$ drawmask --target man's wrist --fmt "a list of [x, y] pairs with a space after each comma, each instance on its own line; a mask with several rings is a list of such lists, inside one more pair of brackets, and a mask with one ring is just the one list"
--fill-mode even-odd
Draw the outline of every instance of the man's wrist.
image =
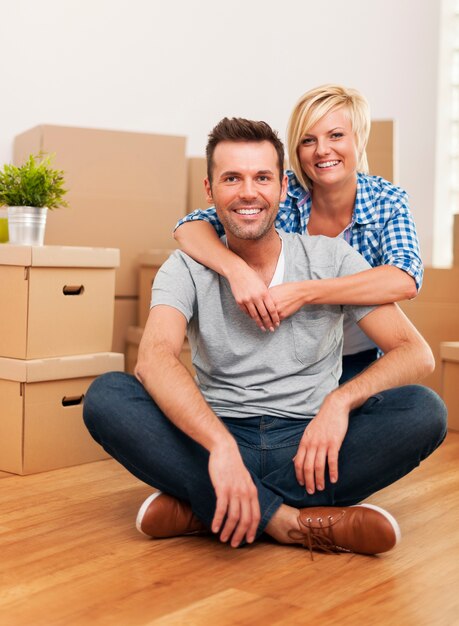
[[214, 434], [209, 441], [207, 448], [210, 453], [215, 453], [230, 452], [238, 449], [236, 441], [232, 435], [223, 427], [225, 431]]
[[355, 404], [355, 398], [350, 385], [343, 384], [338, 387], [327, 396], [324, 402], [327, 402], [332, 409], [335, 405], [336, 406], [349, 412], [354, 408]]

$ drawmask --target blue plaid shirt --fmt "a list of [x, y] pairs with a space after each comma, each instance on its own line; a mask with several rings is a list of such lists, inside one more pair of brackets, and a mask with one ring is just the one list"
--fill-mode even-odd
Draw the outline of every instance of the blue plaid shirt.
[[[372, 267], [383, 265], [392, 265], [405, 271], [413, 277], [419, 290], [422, 284], [423, 268], [415, 225], [408, 204], [408, 198], [405, 191], [382, 178], [358, 173], [356, 199], [351, 223], [343, 234], [344, 238], [367, 260]], [[280, 205], [276, 220], [276, 228], [288, 232], [307, 234], [307, 226], [310, 216], [312, 201], [310, 193], [302, 187], [292, 171], [287, 171], [288, 181], [287, 199]], [[217, 216], [215, 207], [204, 210], [197, 209], [178, 222], [175, 228], [187, 221], [204, 220], [212, 224], [220, 236], [224, 235], [224, 230]]]

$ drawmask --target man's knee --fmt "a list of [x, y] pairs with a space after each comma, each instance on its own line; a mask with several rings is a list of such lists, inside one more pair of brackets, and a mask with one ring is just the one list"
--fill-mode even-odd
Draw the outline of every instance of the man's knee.
[[382, 420], [380, 424], [385, 425], [390, 423], [394, 441], [404, 445], [415, 445], [417, 449], [424, 451], [422, 457], [428, 456], [444, 439], [447, 429], [447, 411], [443, 400], [430, 388], [420, 385], [409, 385], [390, 389], [382, 392], [362, 406], [362, 411], [374, 417], [378, 416]]
[[416, 385], [413, 392], [417, 395], [417, 400], [416, 404], [422, 426], [424, 427], [426, 439], [432, 443], [432, 451], [441, 444], [445, 437], [447, 432], [447, 409], [445, 404], [438, 394], [428, 387]]
[[132, 377], [124, 372], [109, 372], [99, 376], [92, 382], [87, 391], [84, 398], [83, 411], [83, 418], [87, 427], [91, 432], [95, 429], [95, 425], [112, 413], [111, 408], [113, 404], [118, 405], [123, 398], [127, 379]]
[[421, 458], [426, 458], [439, 446], [446, 436], [447, 428], [447, 410], [445, 404], [438, 394], [431, 389], [421, 385], [410, 385], [390, 390], [382, 394], [389, 403], [397, 416], [397, 430], [401, 441], [410, 441], [415, 443], [421, 453]]

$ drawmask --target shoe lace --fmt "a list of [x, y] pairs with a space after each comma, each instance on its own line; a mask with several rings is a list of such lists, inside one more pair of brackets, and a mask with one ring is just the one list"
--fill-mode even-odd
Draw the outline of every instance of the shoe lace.
[[[340, 515], [336, 517], [331, 515], [327, 516], [326, 520], [320, 517], [315, 519], [309, 518], [305, 520], [298, 518], [299, 530], [290, 530], [288, 534], [291, 539], [301, 542], [305, 548], [309, 549], [311, 560], [314, 560], [313, 550], [318, 550], [326, 553], [333, 554], [343, 552], [349, 552], [349, 550], [337, 545], [334, 537], [333, 526], [342, 520], [346, 512], [342, 511]], [[314, 522], [320, 525], [313, 525]]]

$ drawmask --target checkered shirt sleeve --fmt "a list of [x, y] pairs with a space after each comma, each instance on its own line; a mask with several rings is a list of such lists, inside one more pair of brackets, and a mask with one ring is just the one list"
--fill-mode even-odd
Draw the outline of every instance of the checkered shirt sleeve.
[[212, 225], [215, 229], [220, 238], [225, 234], [224, 229], [222, 225], [217, 216], [216, 212], [215, 207], [211, 207], [205, 210], [197, 209], [180, 220], [179, 220], [175, 226], [174, 231], [183, 224], [187, 222], [197, 221], [201, 220], [206, 221]]
[[372, 266], [391, 265], [399, 268], [405, 271], [414, 278], [418, 291], [421, 287], [423, 276], [423, 268], [416, 228], [408, 204], [408, 197], [406, 192], [379, 177], [370, 177], [359, 174], [359, 192], [356, 200], [355, 215], [363, 221], [371, 217], [372, 223], [355, 225], [353, 231], [352, 244], [368, 261]]
[[383, 263], [395, 266], [405, 271], [414, 278], [418, 291], [421, 287], [423, 278], [423, 265], [420, 256], [419, 244], [413, 219], [410, 213], [402, 210], [395, 213], [388, 222], [381, 238], [381, 246]]

